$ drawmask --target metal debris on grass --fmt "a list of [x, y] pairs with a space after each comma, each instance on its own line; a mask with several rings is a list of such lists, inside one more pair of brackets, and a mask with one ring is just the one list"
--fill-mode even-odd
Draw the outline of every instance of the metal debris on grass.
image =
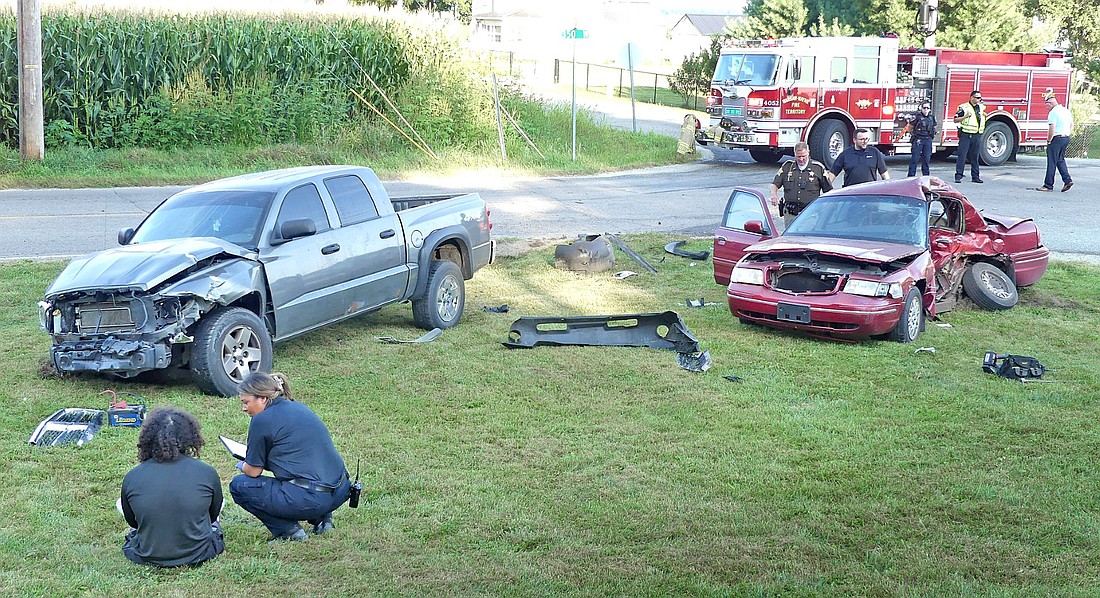
[[405, 344], [430, 342], [441, 336], [442, 330], [438, 328], [434, 328], [417, 339], [409, 340], [403, 340], [397, 339], [391, 336], [382, 336], [376, 337], [379, 341], [390, 344]]

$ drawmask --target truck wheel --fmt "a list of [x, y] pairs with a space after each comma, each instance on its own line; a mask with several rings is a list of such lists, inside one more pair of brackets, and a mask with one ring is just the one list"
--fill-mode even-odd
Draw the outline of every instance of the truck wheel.
[[749, 150], [749, 154], [756, 162], [764, 164], [776, 164], [782, 159], [783, 154], [769, 150]]
[[963, 290], [970, 299], [980, 307], [989, 310], [1004, 310], [1013, 307], [1018, 301], [1018, 292], [1016, 286], [1007, 274], [992, 264], [981, 262], [975, 262], [967, 269], [962, 278]]
[[258, 316], [245, 308], [228, 308], [213, 312], [199, 322], [192, 348], [191, 365], [192, 374], [196, 383], [204, 392], [230, 397], [237, 393], [237, 385], [250, 373], [262, 370], [269, 371], [272, 365], [272, 341], [267, 329]]
[[412, 308], [415, 325], [420, 328], [430, 330], [435, 328], [446, 329], [454, 327], [459, 321], [463, 312], [465, 296], [464, 281], [460, 268], [456, 263], [446, 260], [433, 260], [428, 273], [427, 287], [424, 297], [413, 301]]
[[982, 165], [997, 166], [1005, 163], [1015, 150], [1015, 138], [1008, 126], [1002, 122], [993, 122], [987, 124], [984, 132], [980, 138], [979, 147], [979, 153]]
[[831, 169], [836, 159], [850, 144], [849, 132], [847, 126], [842, 122], [834, 119], [830, 119], [819, 122], [812, 131], [808, 143], [812, 158], [823, 163], [827, 169]]

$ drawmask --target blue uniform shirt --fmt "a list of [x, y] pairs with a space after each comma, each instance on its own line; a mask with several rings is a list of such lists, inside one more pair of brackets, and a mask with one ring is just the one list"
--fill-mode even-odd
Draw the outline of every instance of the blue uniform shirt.
[[245, 463], [272, 471], [277, 478], [283, 480], [296, 478], [337, 486], [346, 471], [344, 461], [336, 450], [327, 428], [317, 415], [303, 404], [279, 397], [270, 401], [265, 409], [250, 420]]

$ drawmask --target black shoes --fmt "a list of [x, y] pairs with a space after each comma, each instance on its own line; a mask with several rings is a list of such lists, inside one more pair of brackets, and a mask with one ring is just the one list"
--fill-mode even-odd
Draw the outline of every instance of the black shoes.
[[980, 178], [974, 178], [971, 180], [975, 183], [984, 183], [984, 181]]
[[1061, 192], [1065, 192], [1069, 190], [1070, 190], [1073, 185], [1072, 181], [1065, 183], [1061, 190]]
[[960, 175], [956, 175], [954, 179], [954, 182], [957, 183], [961, 183], [963, 179], [964, 178]]
[[1039, 187], [1035, 188], [1035, 190], [1042, 192], [1052, 192], [1053, 190], [1052, 188], [1044, 186]]
[[272, 537], [267, 543], [269, 545], [287, 541], [303, 541], [308, 539], [308, 535], [299, 525], [295, 525], [291, 530]]
[[321, 535], [334, 529], [333, 514], [330, 512], [325, 515], [320, 522], [313, 525], [312, 532], [316, 535]]

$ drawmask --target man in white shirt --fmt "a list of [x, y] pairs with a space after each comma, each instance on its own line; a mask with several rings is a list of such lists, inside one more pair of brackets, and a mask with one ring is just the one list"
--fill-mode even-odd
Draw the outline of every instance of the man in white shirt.
[[1062, 192], [1067, 191], [1074, 185], [1065, 160], [1065, 155], [1073, 128], [1073, 116], [1066, 106], [1060, 105], [1053, 92], [1049, 92], [1045, 95], [1045, 103], [1049, 111], [1048, 116], [1048, 131], [1047, 166], [1044, 183], [1042, 187], [1037, 188], [1038, 191], [1047, 192], [1053, 191], [1056, 168], [1063, 182]]

